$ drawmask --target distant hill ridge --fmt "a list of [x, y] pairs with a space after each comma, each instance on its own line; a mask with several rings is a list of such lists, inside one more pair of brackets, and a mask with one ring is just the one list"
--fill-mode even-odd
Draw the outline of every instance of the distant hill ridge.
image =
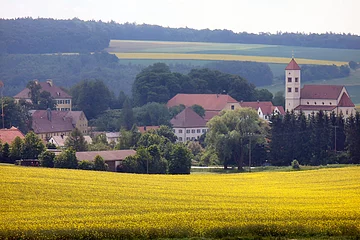
[[89, 52], [100, 51], [109, 46], [110, 39], [127, 40], [145, 40], [168, 41], [203, 42], [233, 43], [256, 44], [284, 45], [289, 46], [319, 47], [326, 48], [360, 49], [360, 36], [349, 34], [325, 33], [320, 34], [312, 33], [311, 34], [279, 32], [275, 34], [265, 33], [261, 33], [257, 34], [244, 32], [236, 33], [230, 30], [211, 30], [207, 29], [199, 30], [188, 28], [171, 28], [154, 25], [129, 23], [120, 24], [113, 21], [107, 23], [100, 21], [84, 21], [76, 18], [65, 20], [60, 20], [40, 18], [36, 19], [30, 18], [18, 18], [16, 19], [0, 19], [0, 53], [17, 54], [38, 53], [75, 52]]

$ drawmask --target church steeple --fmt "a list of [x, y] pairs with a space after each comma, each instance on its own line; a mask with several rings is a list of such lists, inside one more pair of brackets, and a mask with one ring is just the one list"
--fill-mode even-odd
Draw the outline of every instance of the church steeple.
[[300, 105], [300, 98], [301, 76], [301, 70], [299, 66], [294, 59], [293, 57], [290, 62], [285, 69], [285, 109], [286, 111], [290, 111], [294, 109], [298, 106]]

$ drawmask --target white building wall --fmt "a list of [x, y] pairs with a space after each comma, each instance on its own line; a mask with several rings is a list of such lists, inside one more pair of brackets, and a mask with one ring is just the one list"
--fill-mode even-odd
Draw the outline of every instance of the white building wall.
[[207, 132], [208, 128], [206, 127], [197, 127], [193, 128], [173, 128], [174, 132], [178, 139], [177, 142], [182, 142], [193, 141], [200, 138], [200, 136]]
[[300, 99], [301, 77], [300, 70], [286, 70], [285, 73], [285, 111], [290, 111], [300, 105]]

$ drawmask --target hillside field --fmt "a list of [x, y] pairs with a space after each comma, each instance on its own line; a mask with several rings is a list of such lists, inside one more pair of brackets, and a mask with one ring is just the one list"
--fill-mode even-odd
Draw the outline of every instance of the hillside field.
[[268, 172], [233, 174], [151, 175], [125, 174], [76, 170], [50, 169], [0, 165], [0, 189], [1, 193], [0, 216], [0, 238], [84, 238], [88, 239], [169, 238], [204, 237], [209, 238], [238, 237], [242, 236], [253, 237], [259, 236], [292, 238], [296, 237], [325, 238], [332, 236], [360, 237], [360, 167], [332, 168], [308, 171]]

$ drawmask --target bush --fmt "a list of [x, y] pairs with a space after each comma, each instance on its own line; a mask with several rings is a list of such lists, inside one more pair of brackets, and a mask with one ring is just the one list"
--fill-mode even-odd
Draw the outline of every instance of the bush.
[[107, 169], [107, 165], [104, 160], [101, 156], [97, 155], [94, 160], [94, 170], [99, 171], [106, 171]]
[[94, 163], [90, 161], [86, 160], [82, 160], [84, 161], [80, 161], [78, 167], [79, 169], [86, 170], [93, 170], [94, 168]]
[[55, 158], [54, 165], [54, 167], [59, 168], [63, 168], [76, 169], [78, 168], [78, 164], [75, 151], [72, 148], [68, 148]]
[[292, 168], [296, 170], [299, 170], [300, 169], [300, 165], [298, 161], [295, 159], [294, 159], [291, 164]]
[[53, 152], [46, 151], [41, 154], [40, 154], [39, 158], [40, 162], [40, 165], [44, 167], [48, 167], [50, 168], [54, 167], [54, 163], [55, 155]]

